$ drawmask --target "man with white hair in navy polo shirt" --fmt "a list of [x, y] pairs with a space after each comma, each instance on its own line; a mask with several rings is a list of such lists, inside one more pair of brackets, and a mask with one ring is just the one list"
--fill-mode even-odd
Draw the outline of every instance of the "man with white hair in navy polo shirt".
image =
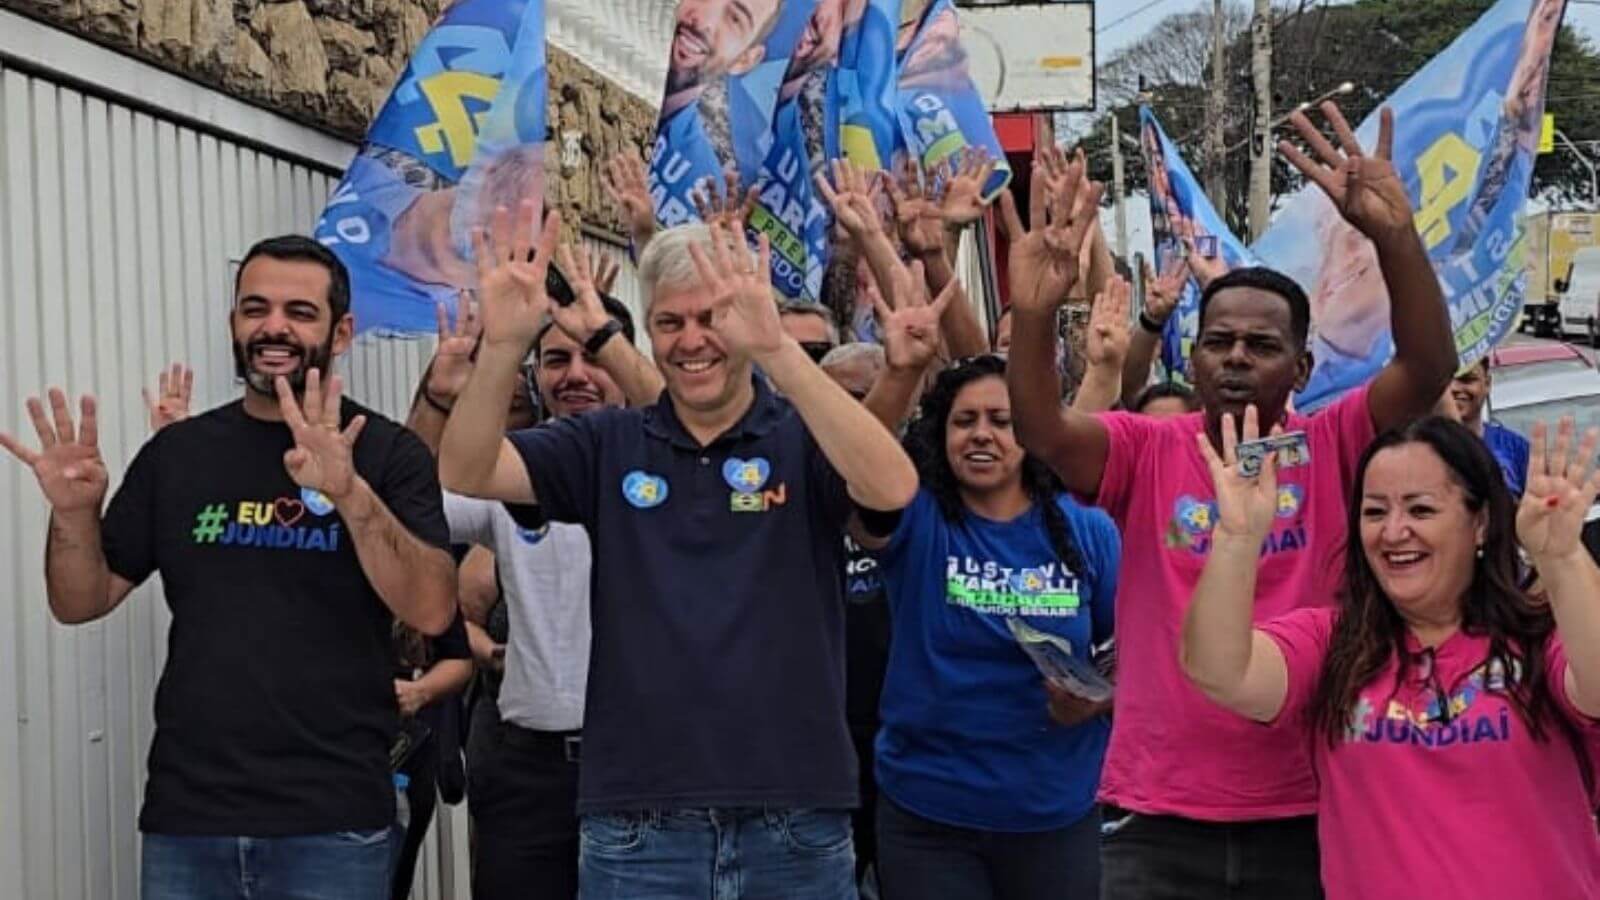
[[[917, 490], [916, 472], [892, 435], [784, 334], [768, 283], [770, 252], [764, 241], [758, 258], [744, 247], [742, 224], [672, 228], [656, 236], [639, 261], [652, 351], [668, 390], [653, 408], [607, 410], [504, 436], [505, 398], [521, 356], [549, 302], [542, 289], [560, 221], [548, 218], [530, 263], [533, 217], [525, 208], [514, 225], [503, 211], [479, 257], [485, 339], [479, 361], [448, 422], [441, 447], [442, 482], [455, 492], [538, 506], [547, 519], [581, 523], [593, 542], [593, 635], [579, 795], [581, 817], [580, 892], [586, 898], [738, 896], [826, 900], [855, 897], [849, 810], [857, 804], [856, 765], [844, 714], [843, 532], [852, 514], [870, 522], [903, 509]], [[611, 337], [596, 333], [585, 344], [598, 352]]]

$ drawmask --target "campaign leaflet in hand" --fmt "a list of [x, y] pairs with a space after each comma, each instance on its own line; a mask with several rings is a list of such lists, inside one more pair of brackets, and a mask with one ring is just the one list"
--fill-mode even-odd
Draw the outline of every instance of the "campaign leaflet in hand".
[[1008, 627], [1020, 646], [1048, 681], [1088, 702], [1101, 703], [1111, 698], [1114, 685], [1103, 676], [1090, 659], [1074, 654], [1069, 642], [1064, 638], [1046, 633], [1030, 626], [1020, 618], [1013, 617], [1007, 620]]
[[1310, 463], [1311, 457], [1308, 440], [1304, 431], [1294, 431], [1240, 443], [1236, 449], [1240, 473], [1246, 477], [1253, 478], [1260, 474], [1263, 462], [1268, 454], [1276, 453], [1276, 465], [1279, 470]]

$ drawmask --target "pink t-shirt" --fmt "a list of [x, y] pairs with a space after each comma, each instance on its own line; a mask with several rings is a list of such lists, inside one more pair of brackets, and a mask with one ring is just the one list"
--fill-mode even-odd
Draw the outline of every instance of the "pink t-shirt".
[[[1322, 880], [1328, 900], [1440, 897], [1455, 900], [1522, 898], [1570, 900], [1600, 896], [1600, 843], [1580, 765], [1600, 727], [1573, 707], [1565, 691], [1566, 658], [1558, 637], [1548, 643], [1544, 662], [1562, 716], [1577, 729], [1580, 747], [1554, 721], [1544, 723], [1545, 740], [1535, 739], [1502, 692], [1519, 667], [1488, 662], [1489, 639], [1459, 632], [1429, 653], [1408, 634], [1407, 651], [1417, 655], [1403, 684], [1396, 688], [1396, 658], [1361, 693], [1345, 734], [1335, 748], [1313, 731], [1306, 714], [1328, 647], [1337, 611], [1325, 608], [1297, 610], [1263, 628], [1285, 654], [1289, 691], [1275, 731], [1296, 735], [1310, 746], [1317, 778]], [[1445, 721], [1435, 688], [1449, 695], [1449, 718]]]
[[[1315, 787], [1303, 741], [1248, 721], [1206, 699], [1182, 674], [1178, 660], [1181, 623], [1207, 558], [1216, 502], [1211, 476], [1194, 436], [1203, 430], [1202, 413], [1164, 420], [1124, 412], [1102, 415], [1110, 436], [1108, 459], [1096, 503], [1112, 515], [1124, 535], [1115, 631], [1120, 664], [1113, 730], [1102, 776], [1101, 799], [1131, 811], [1214, 821], [1240, 821], [1312, 814], [1315, 807]], [[1364, 388], [1310, 417], [1290, 416], [1285, 429], [1307, 432], [1311, 463], [1280, 471], [1279, 518], [1262, 550], [1255, 606], [1256, 622], [1268, 621], [1300, 606], [1331, 604], [1341, 577], [1347, 500], [1359, 456], [1374, 435]]]

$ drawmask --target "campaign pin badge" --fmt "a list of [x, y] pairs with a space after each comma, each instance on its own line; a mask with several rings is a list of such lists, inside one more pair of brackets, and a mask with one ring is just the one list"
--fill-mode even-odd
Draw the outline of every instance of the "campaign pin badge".
[[303, 486], [300, 493], [302, 501], [307, 509], [317, 516], [326, 516], [334, 510], [334, 504], [326, 495], [314, 489]]
[[758, 457], [749, 460], [730, 458], [723, 464], [722, 473], [727, 484], [736, 492], [749, 493], [761, 490], [765, 485], [771, 474], [771, 465], [766, 459]]
[[637, 509], [650, 509], [660, 505], [666, 501], [669, 491], [668, 483], [664, 478], [638, 470], [632, 470], [625, 475], [622, 482], [622, 490], [625, 500]]

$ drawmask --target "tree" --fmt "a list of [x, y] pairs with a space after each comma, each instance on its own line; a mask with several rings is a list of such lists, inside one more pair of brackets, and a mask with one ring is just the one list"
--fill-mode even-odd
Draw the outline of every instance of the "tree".
[[[1359, 121], [1454, 40], [1493, 4], [1493, 0], [1362, 0], [1352, 5], [1330, 6], [1299, 1], [1277, 12], [1274, 23], [1274, 116], [1331, 91], [1346, 80], [1356, 85], [1355, 93], [1338, 99], [1351, 121]], [[1153, 109], [1192, 167], [1199, 171], [1209, 70], [1204, 63], [1209, 12], [1171, 15], [1142, 40], [1126, 48], [1102, 68], [1101, 92], [1124, 134], [1137, 134], [1140, 75]], [[1235, 233], [1246, 233], [1252, 106], [1248, 17], [1241, 6], [1228, 12], [1226, 147], [1227, 202], [1221, 212]], [[1548, 86], [1546, 111], [1555, 114], [1562, 130], [1576, 139], [1600, 139], [1600, 52], [1583, 36], [1565, 26], [1557, 39]], [[1532, 191], [1558, 204], [1589, 198], [1589, 173], [1570, 153], [1561, 151], [1538, 158]], [[1109, 120], [1104, 118], [1082, 142], [1094, 163], [1094, 178], [1110, 178]], [[1274, 154], [1273, 193], [1279, 197], [1300, 187], [1299, 175]], [[1140, 184], [1145, 177], [1140, 153], [1127, 152], [1129, 184]]]

